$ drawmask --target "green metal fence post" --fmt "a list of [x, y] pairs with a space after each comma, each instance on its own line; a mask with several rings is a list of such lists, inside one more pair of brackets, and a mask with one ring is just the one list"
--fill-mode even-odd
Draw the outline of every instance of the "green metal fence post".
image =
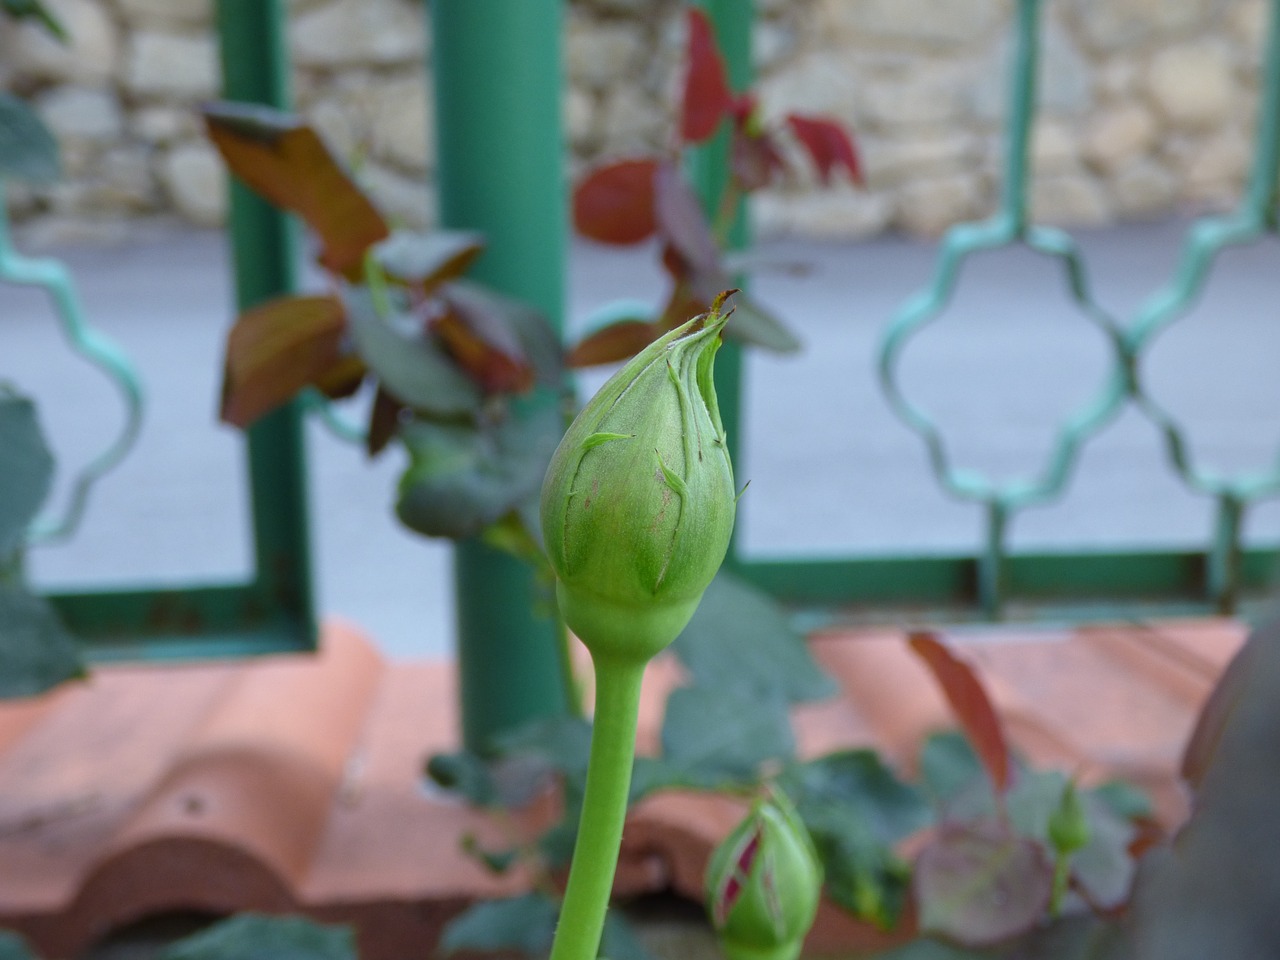
[[[712, 24], [719, 48], [724, 57], [731, 89], [737, 93], [745, 91], [752, 83], [751, 41], [754, 13], [752, 0], [698, 0], [697, 5], [705, 10]], [[718, 353], [715, 368], [716, 390], [730, 455], [736, 465], [742, 465], [742, 426], [743, 356], [740, 344], [727, 342]], [[721, 198], [729, 183], [730, 132], [726, 122], [715, 137], [705, 145], [691, 152], [688, 171], [692, 184], [707, 215], [713, 219], [720, 208]], [[749, 242], [749, 226], [745, 201], [739, 201], [736, 217], [728, 235], [729, 247], [742, 250]], [[732, 567], [737, 559], [736, 532], [726, 562]]]
[[[303, 625], [307, 646], [314, 643], [315, 632], [302, 408], [296, 402], [260, 420], [248, 432], [249, 469], [252, 492], [252, 520], [255, 533], [255, 588], [281, 608], [292, 611]], [[225, 98], [286, 108], [289, 104], [285, 0], [219, 0], [216, 8]], [[296, 227], [289, 217], [237, 182], [231, 184], [230, 230], [238, 307], [242, 309], [296, 288]]]
[[[428, 16], [432, 33], [438, 155], [437, 178], [442, 226], [482, 231], [488, 247], [470, 275], [505, 293], [533, 304], [559, 326], [563, 313], [567, 216], [561, 112], [560, 50], [562, 22], [561, 0], [432, 0]], [[494, 734], [530, 718], [560, 712], [566, 702], [559, 669], [555, 622], [535, 614], [537, 590], [532, 571], [524, 564], [476, 540], [457, 544], [454, 557], [463, 740], [468, 747], [484, 749]], [[528, 403], [556, 403], [558, 398], [542, 395]]]

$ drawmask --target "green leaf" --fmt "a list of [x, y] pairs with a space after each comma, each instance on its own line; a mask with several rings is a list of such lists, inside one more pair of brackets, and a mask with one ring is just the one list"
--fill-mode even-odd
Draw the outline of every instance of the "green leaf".
[[936, 839], [923, 849], [915, 864], [914, 887], [922, 930], [951, 938], [966, 946], [989, 946], [1030, 930], [1043, 918], [1051, 898], [1054, 871], [1040, 843], [1014, 834], [995, 821], [979, 821], [962, 825], [944, 825]]
[[610, 910], [606, 916], [601, 945], [601, 958], [606, 957], [610, 960], [653, 960], [653, 956], [640, 941], [631, 923], [625, 915], [616, 910]]
[[440, 291], [441, 298], [454, 310], [470, 318], [473, 326], [499, 326], [508, 330], [514, 335], [527, 362], [533, 369], [535, 382], [540, 385], [562, 391], [568, 388], [564, 350], [560, 336], [542, 313], [524, 302], [502, 295], [479, 284], [464, 279], [447, 283]]
[[396, 514], [407, 527], [425, 535], [459, 539], [477, 535], [524, 502], [538, 495], [546, 469], [564, 430], [558, 408], [548, 404], [531, 405], [498, 420], [487, 420], [477, 427], [418, 420], [401, 425], [400, 434], [410, 456], [410, 464], [399, 483]]
[[921, 782], [935, 804], [950, 811], [964, 798], [971, 797], [975, 792], [985, 794], [986, 802], [979, 802], [977, 810], [987, 812], [995, 809], [994, 797], [980, 760], [965, 735], [958, 731], [945, 731], [928, 736], [922, 748], [920, 760]]
[[849, 750], [788, 767], [778, 781], [794, 802], [814, 841], [824, 865], [828, 892], [832, 899], [860, 917], [887, 929], [896, 923], [906, 902], [910, 869], [895, 852], [895, 843], [932, 822], [931, 810], [920, 790], [901, 781], [873, 750]]
[[487, 763], [477, 755], [469, 751], [464, 750], [459, 752], [433, 755], [426, 764], [426, 773], [431, 780], [444, 789], [459, 793], [472, 805], [486, 807], [493, 805], [497, 798], [497, 792]]
[[988, 951], [978, 951], [931, 939], [919, 939], [889, 952], [877, 955], [876, 960], [995, 960], [995, 955]]
[[371, 291], [365, 287], [347, 287], [342, 293], [349, 330], [359, 353], [389, 392], [406, 405], [423, 413], [446, 417], [473, 413], [480, 407], [481, 393], [479, 386], [452, 362], [420, 319], [401, 309], [402, 305], [394, 296], [385, 313], [379, 310]]
[[23, 938], [15, 933], [7, 931], [0, 931], [0, 960], [38, 960], [37, 956], [31, 950]]
[[780, 778], [780, 784], [792, 799], [806, 824], [828, 832], [840, 830], [848, 821], [855, 820], [866, 825], [881, 842], [891, 845], [932, 823], [933, 818], [929, 805], [919, 789], [901, 780], [874, 750], [858, 749], [837, 752], [788, 768]]
[[32, 18], [37, 20], [57, 39], [65, 43], [69, 41], [69, 36], [63, 24], [40, 0], [0, 0], [0, 9], [10, 16], [17, 19]]
[[1155, 817], [1155, 810], [1151, 798], [1141, 789], [1125, 781], [1110, 780], [1090, 790], [1091, 795], [1122, 819], [1135, 820]]
[[445, 955], [464, 950], [489, 953], [512, 951], [532, 956], [545, 956], [551, 946], [559, 910], [556, 903], [541, 893], [530, 893], [514, 898], [478, 902], [448, 923], [441, 937], [440, 949]]
[[169, 946], [159, 954], [158, 960], [357, 960], [354, 930], [348, 927], [325, 926], [300, 917], [272, 917], [255, 914], [239, 914]]
[[774, 314], [758, 302], [740, 292], [735, 298], [733, 311], [725, 330], [725, 337], [780, 353], [794, 353], [801, 349], [802, 343]]
[[719, 687], [749, 695], [777, 696], [790, 703], [821, 699], [835, 694], [836, 686], [811, 657], [802, 635], [793, 627], [783, 611], [769, 595], [722, 571], [708, 588], [695, 615], [671, 648], [700, 685]]
[[20, 99], [8, 93], [0, 92], [0, 177], [25, 180], [37, 183], [46, 183], [57, 179], [61, 173], [57, 142], [34, 111]]
[[33, 696], [44, 692], [63, 682], [84, 677], [86, 672], [79, 645], [66, 629], [51, 606], [43, 599], [28, 592], [19, 585], [0, 583], [0, 699]]
[[40, 428], [33, 402], [8, 390], [0, 383], [0, 564], [20, 547], [25, 539], [26, 531], [49, 492], [53, 476], [53, 459]]
[[728, 687], [695, 685], [676, 689], [668, 699], [661, 736], [664, 761], [685, 773], [691, 784], [698, 783], [710, 788], [725, 784], [752, 782], [759, 778], [765, 765], [792, 759], [795, 749], [786, 702], [780, 697]]
[[505, 758], [520, 756], [538, 759], [551, 771], [570, 776], [584, 776], [588, 763], [592, 730], [590, 723], [581, 718], [564, 716], [534, 720], [498, 737], [496, 743], [497, 748]]
[[373, 256], [388, 276], [412, 286], [424, 294], [430, 292], [441, 283], [461, 276], [484, 250], [485, 242], [481, 233], [465, 231], [434, 231], [428, 232], [397, 230], [372, 248]]

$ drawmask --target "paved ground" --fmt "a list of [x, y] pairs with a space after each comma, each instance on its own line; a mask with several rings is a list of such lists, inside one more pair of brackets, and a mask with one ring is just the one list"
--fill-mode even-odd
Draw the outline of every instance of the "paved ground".
[[[758, 554], [921, 553], [972, 549], [979, 539], [978, 511], [940, 494], [926, 467], [921, 445], [887, 410], [874, 379], [875, 344], [889, 317], [929, 277], [936, 248], [930, 244], [891, 238], [853, 245], [788, 242], [763, 247], [778, 259], [808, 265], [807, 273], [759, 272], [752, 289], [789, 321], [807, 345], [801, 356], [750, 361], [748, 454], [738, 473], [751, 481], [741, 520], [745, 546]], [[136, 357], [149, 394], [148, 422], [137, 452], [97, 491], [90, 517], [73, 543], [35, 551], [31, 568], [39, 583], [59, 586], [153, 581], [180, 582], [243, 572], [247, 564], [239, 437], [213, 418], [222, 340], [231, 312], [224, 238], [216, 233], [166, 228], [146, 230], [125, 244], [57, 248], [73, 270], [90, 319]], [[951, 308], [907, 349], [902, 376], [912, 398], [940, 413], [959, 463], [1005, 473], [1036, 469], [1057, 419], [1095, 393], [1107, 366], [1105, 342], [1066, 300], [1059, 264], [1016, 251], [972, 259]], [[373, 465], [316, 424], [311, 430], [319, 587], [323, 611], [348, 616], [368, 627], [394, 657], [448, 654], [451, 615], [447, 547], [401, 532], [388, 509], [400, 461], [395, 450]], [[1198, 308], [1158, 341], [1150, 356], [1150, 382], [1163, 403], [1187, 414], [1196, 455], [1225, 468], [1274, 462], [1278, 439], [1280, 328], [1275, 314], [1278, 243], [1272, 241], [1225, 255]], [[1172, 480], [1151, 426], [1129, 409], [1087, 446], [1078, 476], [1061, 504], [1027, 513], [1013, 526], [1014, 545], [1043, 547], [1199, 544], [1211, 533], [1208, 505]], [[0, 290], [0, 374], [36, 394], [66, 474], [119, 419], [113, 390], [63, 350], [42, 294], [4, 286]], [[1126, 323], [1172, 272], [1185, 224], [1170, 222], [1081, 234], [1099, 303]], [[570, 263], [570, 329], [580, 330], [592, 310], [619, 296], [657, 300], [663, 285], [650, 253], [578, 245]], [[1280, 537], [1280, 499], [1257, 508], [1247, 527], [1253, 539]]]

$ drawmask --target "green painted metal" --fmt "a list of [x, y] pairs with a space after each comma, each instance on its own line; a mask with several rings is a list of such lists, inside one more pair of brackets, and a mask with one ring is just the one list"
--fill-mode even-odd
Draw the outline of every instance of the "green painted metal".
[[120, 428], [74, 477], [67, 502], [62, 509], [38, 517], [28, 534], [28, 546], [69, 538], [82, 521], [92, 488], [98, 480], [121, 462], [135, 443], [141, 429], [144, 401], [142, 384], [134, 366], [122, 349], [87, 321], [71, 275], [62, 263], [51, 258], [32, 258], [19, 253], [12, 244], [9, 229], [7, 207], [4, 201], [4, 183], [0, 180], [0, 282], [38, 286], [47, 292], [53, 304], [64, 338], [71, 349], [106, 376], [118, 388], [126, 412]]
[[[255, 588], [269, 609], [278, 610], [296, 625], [298, 646], [313, 646], [317, 632], [314, 611], [302, 407], [297, 401], [263, 418], [247, 432], [255, 555]], [[290, 102], [286, 28], [287, 7], [284, 0], [219, 0], [216, 8], [225, 99], [287, 108]], [[295, 289], [298, 258], [296, 222], [238, 182], [232, 182], [230, 228], [238, 308], [242, 310]]]
[[[707, 13], [724, 59], [731, 90], [744, 92], [752, 83], [752, 26], [754, 21], [752, 0], [698, 0], [697, 4]], [[719, 408], [731, 458], [739, 475], [746, 463], [741, 399], [746, 388], [742, 345], [730, 341], [725, 343], [717, 355], [714, 375]], [[724, 121], [719, 131], [708, 143], [690, 151], [687, 170], [692, 185], [706, 215], [714, 221], [722, 207], [724, 195], [729, 183], [730, 133], [728, 122]], [[744, 249], [751, 242], [744, 198], [739, 198], [727, 238], [727, 249], [734, 250]], [[740, 561], [736, 530], [725, 563], [734, 570]], [[744, 277], [734, 277], [734, 284], [745, 286]]]
[[[886, 608], [923, 605], [941, 616], [952, 617], [980, 611], [981, 556], [906, 557], [852, 559], [794, 558], [744, 561], [739, 568], [743, 576], [787, 602], [802, 605], [819, 604], [832, 607]], [[1027, 611], [1052, 600], [1059, 610], [1075, 599], [1081, 609], [1115, 601], [1147, 602], [1165, 607], [1178, 603], [1205, 612], [1201, 598], [1211, 577], [1208, 558], [1202, 550], [1147, 552], [1013, 554], [1006, 559], [1005, 573], [1009, 595]], [[1241, 551], [1240, 582], [1245, 591], [1263, 591], [1274, 585], [1278, 571], [1276, 551], [1267, 549]], [[1140, 608], [1130, 603], [1130, 612]]]
[[[438, 151], [437, 177], [441, 220], [444, 227], [477, 230], [486, 236], [487, 248], [470, 273], [475, 279], [536, 306], [559, 327], [563, 312], [568, 223], [560, 110], [562, 4], [557, 0], [435, 0], [429, 6]], [[567, 701], [559, 665], [557, 627], [530, 568], [480, 541], [458, 543], [454, 556], [463, 739], [472, 749], [485, 749], [495, 734], [525, 720], [562, 711]], [[560, 403], [559, 397], [540, 392], [525, 405]]]
[[[251, 581], [240, 583], [194, 584], [168, 589], [141, 589], [53, 595], [50, 599], [94, 659], [234, 656], [314, 649], [317, 634], [311, 586], [310, 547], [300, 411], [296, 405], [271, 415], [249, 432], [248, 451], [255, 567]], [[281, 106], [287, 105], [284, 2], [275, 0], [219, 0], [217, 22], [222, 48], [225, 97]], [[293, 229], [288, 219], [238, 184], [233, 184], [230, 218], [237, 300], [241, 309], [293, 289], [296, 258]]]
[[1202, 218], [1190, 230], [1175, 275], [1167, 288], [1154, 295], [1139, 314], [1125, 341], [1126, 356], [1133, 372], [1133, 398], [1160, 430], [1169, 461], [1188, 488], [1215, 499], [1217, 507], [1214, 542], [1210, 554], [1209, 596], [1221, 612], [1233, 610], [1243, 586], [1242, 529], [1248, 507], [1266, 498], [1280, 495], [1280, 444], [1271, 467], [1227, 475], [1210, 468], [1196, 457], [1184, 428], [1143, 386], [1141, 356], [1159, 334], [1185, 314], [1199, 298], [1211, 274], [1215, 259], [1226, 248], [1248, 244], [1278, 232], [1276, 183], [1280, 172], [1280, 0], [1271, 0], [1253, 163], [1245, 196], [1236, 211], [1227, 216]]
[[[893, 412], [924, 441], [932, 470], [944, 489], [955, 497], [980, 502], [986, 509], [985, 543], [979, 562], [978, 588], [981, 605], [989, 615], [997, 616], [1009, 588], [1007, 530], [1017, 510], [1057, 498], [1063, 492], [1083, 444], [1118, 412], [1127, 398], [1129, 378], [1123, 359], [1122, 335], [1117, 324], [1095, 301], [1087, 283], [1085, 265], [1075, 241], [1064, 232], [1028, 222], [1028, 172], [1030, 136], [1035, 110], [1042, 0], [1019, 0], [1015, 28], [1015, 53], [1011, 80], [1003, 190], [999, 211], [988, 221], [956, 225], [943, 237], [937, 269], [929, 286], [907, 302], [893, 319], [879, 345], [878, 372], [883, 392]], [[1007, 482], [996, 482], [979, 472], [957, 466], [950, 457], [944, 435], [931, 415], [905, 395], [899, 379], [899, 364], [910, 339], [942, 315], [956, 288], [965, 259], [975, 252], [1021, 245], [1061, 262], [1068, 292], [1087, 320], [1101, 331], [1113, 348], [1114, 365], [1094, 398], [1059, 427], [1048, 462], [1038, 473]]]

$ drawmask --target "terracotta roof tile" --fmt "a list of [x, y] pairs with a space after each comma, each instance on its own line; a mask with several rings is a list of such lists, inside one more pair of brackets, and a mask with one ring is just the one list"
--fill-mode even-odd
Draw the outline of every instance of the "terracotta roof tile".
[[[425, 954], [449, 918], [475, 898], [520, 890], [522, 876], [494, 877], [461, 852], [466, 833], [496, 847], [508, 841], [498, 823], [423, 785], [423, 762], [434, 752], [454, 748], [456, 695], [450, 664], [387, 664], [354, 627], [330, 622], [319, 655], [172, 666], [103, 666], [90, 679], [38, 699], [0, 704], [0, 925], [20, 929], [48, 956], [73, 955], [117, 926], [159, 911], [301, 910], [323, 920], [358, 923], [364, 960]], [[949, 636], [974, 661], [995, 696], [1015, 745], [1033, 759], [1099, 777], [1124, 772], [1153, 790], [1167, 823], [1185, 812], [1174, 770], [1198, 707], [1245, 634], [1232, 620], [1202, 620], [1068, 631], [958, 631]], [[839, 697], [795, 710], [801, 752], [814, 755], [845, 747], [876, 745], [909, 773], [923, 735], [954, 724], [941, 695], [896, 630], [824, 632], [813, 639], [814, 654], [838, 681]], [[672, 792], [643, 801], [629, 821], [617, 885], [621, 893], [667, 889], [698, 898], [706, 855], [742, 813], [740, 801]], [[663, 702], [685, 674], [670, 658], [657, 662], [646, 679], [640, 745], [656, 750]], [[825, 906], [812, 941], [825, 950], [884, 941], [878, 934]]]

